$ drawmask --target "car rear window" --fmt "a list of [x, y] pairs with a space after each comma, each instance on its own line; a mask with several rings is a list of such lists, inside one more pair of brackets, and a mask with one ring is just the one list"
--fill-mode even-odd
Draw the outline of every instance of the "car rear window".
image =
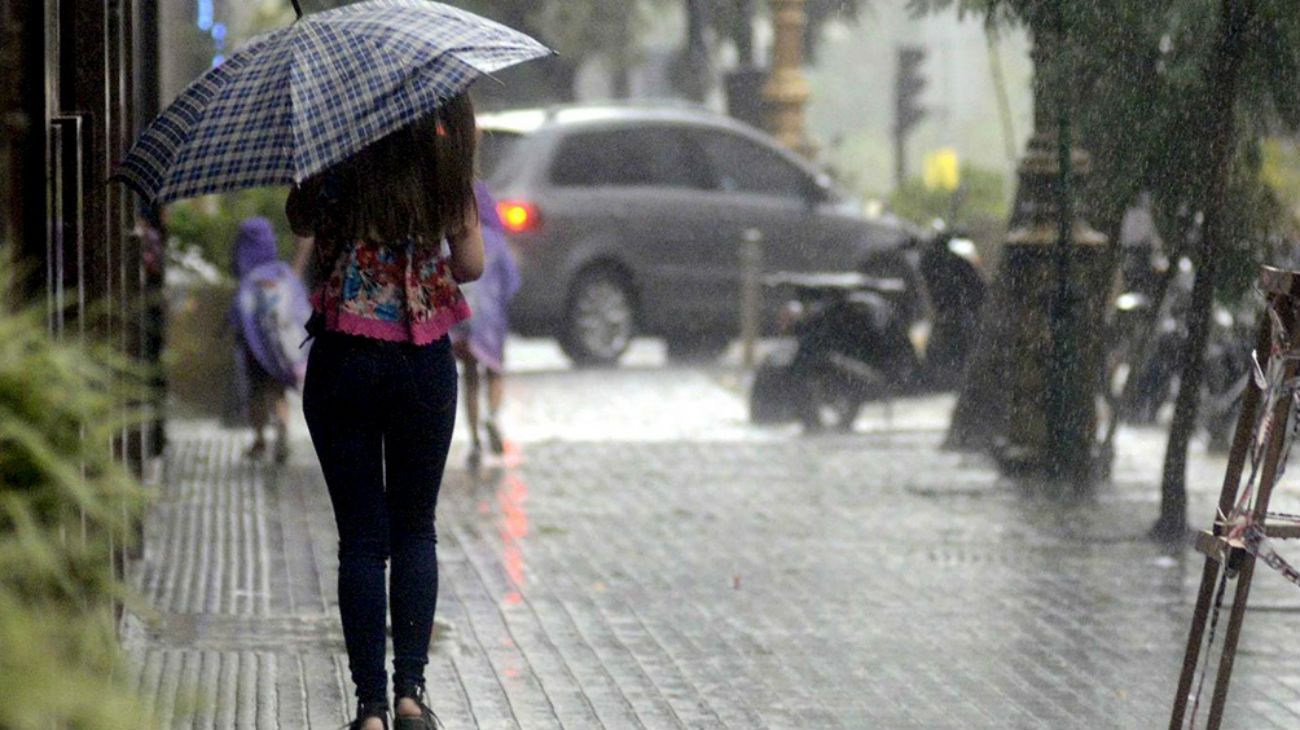
[[504, 172], [504, 164], [512, 152], [520, 143], [523, 138], [522, 134], [508, 131], [484, 129], [479, 143], [478, 154], [480, 169], [482, 177], [489, 182], [498, 180], [500, 175]]
[[551, 183], [563, 187], [643, 186], [702, 189], [707, 179], [696, 155], [689, 154], [684, 134], [672, 129], [647, 128], [592, 131], [574, 133], [561, 142], [550, 171]]

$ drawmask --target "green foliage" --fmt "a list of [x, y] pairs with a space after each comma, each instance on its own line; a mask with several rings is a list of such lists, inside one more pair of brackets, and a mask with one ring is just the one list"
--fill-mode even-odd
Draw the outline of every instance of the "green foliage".
[[234, 193], [178, 202], [169, 208], [168, 226], [171, 233], [182, 246], [197, 246], [206, 259], [226, 271], [230, 271], [234, 244], [240, 223], [251, 217], [260, 216], [268, 218], [276, 229], [282, 258], [291, 258], [293, 254], [293, 240], [284, 212], [288, 192], [287, 188], [257, 188]]
[[232, 379], [235, 344], [229, 317], [235, 293], [233, 281], [217, 284], [202, 284], [189, 287], [183, 292], [183, 298], [171, 313], [168, 323], [167, 342], [167, 370], [168, 392], [178, 407], [184, 407], [187, 415], [210, 417], [225, 415]]
[[1224, 227], [1226, 235], [1216, 250], [1219, 260], [1216, 284], [1216, 297], [1228, 304], [1241, 301], [1251, 292], [1261, 263], [1284, 264], [1292, 263], [1293, 249], [1300, 241], [1297, 232], [1295, 213], [1289, 210], [1277, 191], [1267, 181], [1265, 148], [1260, 140], [1244, 141], [1228, 185]]
[[[1087, 2], [1060, 2], [1056, 0], [909, 0], [912, 9], [922, 12], [951, 7], [983, 15], [991, 24], [1024, 23], [1050, 50], [1036, 71], [1047, 89], [1047, 103], [1065, 103], [1079, 143], [1092, 154], [1094, 165], [1085, 190], [1085, 205], [1094, 224], [1113, 237], [1125, 210], [1141, 189], [1153, 192], [1157, 219], [1167, 245], [1184, 249], [1193, 232], [1193, 212], [1205, 209], [1206, 180], [1211, 176], [1206, 112], [1214, 107], [1208, 70], [1220, 32], [1220, 2], [1209, 0], [1091, 0]], [[1231, 247], [1238, 253], [1253, 251], [1256, 264], [1287, 225], [1286, 216], [1262, 176], [1260, 140], [1273, 129], [1300, 127], [1300, 22], [1293, 0], [1251, 0], [1257, 13], [1249, 29], [1238, 102], [1238, 148], [1229, 193]]]
[[1280, 202], [1290, 213], [1294, 221], [1300, 218], [1300, 141], [1277, 138], [1265, 140], [1262, 146], [1263, 155], [1261, 177]]
[[967, 165], [962, 168], [960, 189], [954, 193], [938, 190], [927, 190], [920, 178], [911, 178], [893, 192], [889, 200], [889, 206], [892, 212], [906, 219], [923, 223], [942, 218], [950, 227], [965, 233], [981, 244], [982, 249], [988, 250], [1005, 230], [1009, 209], [1009, 202], [1005, 189], [1003, 176], [997, 172]]
[[0, 727], [22, 730], [67, 727], [110, 730], [148, 727], [145, 716], [122, 681], [124, 675], [113, 626], [113, 600], [125, 595], [113, 576], [109, 546], [121, 544], [129, 524], [143, 509], [143, 494], [124, 469], [113, 461], [108, 445], [125, 420], [120, 405], [133, 395], [124, 384], [141, 382], [131, 368], [107, 351], [51, 341], [45, 332], [43, 312], [0, 315], [0, 688]]

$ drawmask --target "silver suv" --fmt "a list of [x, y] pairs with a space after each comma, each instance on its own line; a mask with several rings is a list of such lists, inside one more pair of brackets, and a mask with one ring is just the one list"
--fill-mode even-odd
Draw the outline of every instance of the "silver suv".
[[513, 111], [480, 116], [482, 171], [495, 195], [522, 273], [522, 287], [511, 308], [512, 328], [527, 336], [554, 336], [576, 364], [614, 364], [638, 332], [665, 338], [670, 356], [711, 356], [723, 350], [739, 328], [743, 242], [761, 241], [765, 272], [862, 271], [914, 280], [901, 252], [914, 232], [898, 220], [865, 218], [854, 205], [833, 191], [826, 176], [755, 129], [725, 117], [692, 108], [648, 108], [602, 106]]

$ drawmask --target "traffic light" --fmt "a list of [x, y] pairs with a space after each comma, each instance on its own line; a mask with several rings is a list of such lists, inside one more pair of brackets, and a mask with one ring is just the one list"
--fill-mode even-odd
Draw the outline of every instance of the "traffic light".
[[895, 121], [894, 132], [896, 152], [896, 184], [901, 185], [906, 175], [905, 141], [908, 133], [927, 116], [927, 110], [918, 103], [927, 82], [920, 69], [927, 56], [925, 49], [917, 46], [901, 46], [898, 50], [898, 64], [895, 82]]
[[905, 135], [926, 116], [926, 110], [919, 105], [919, 98], [926, 85], [926, 80], [919, 69], [926, 59], [926, 52], [923, 48], [911, 46], [899, 47], [895, 94], [896, 107], [895, 128], [900, 135]]

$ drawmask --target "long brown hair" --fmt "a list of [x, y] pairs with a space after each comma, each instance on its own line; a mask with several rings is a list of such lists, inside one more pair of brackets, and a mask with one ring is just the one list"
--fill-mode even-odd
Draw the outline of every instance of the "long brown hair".
[[333, 211], [337, 235], [389, 242], [413, 236], [424, 245], [438, 246], [445, 235], [455, 235], [476, 210], [473, 189], [476, 145], [476, 124], [473, 106], [468, 94], [460, 94], [441, 105], [436, 112], [384, 137], [328, 170], [326, 174], [333, 176], [339, 186], [338, 208]]

